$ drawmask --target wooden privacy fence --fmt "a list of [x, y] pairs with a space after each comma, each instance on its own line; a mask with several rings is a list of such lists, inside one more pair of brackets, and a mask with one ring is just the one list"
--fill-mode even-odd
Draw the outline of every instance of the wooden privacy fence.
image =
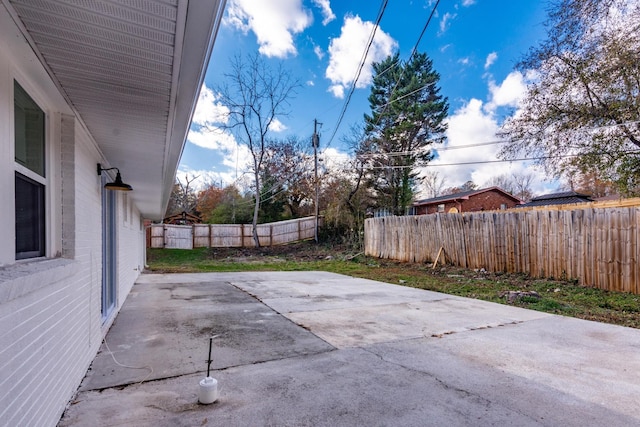
[[[167, 248], [190, 249], [197, 247], [251, 247], [255, 246], [253, 239], [251, 224], [196, 224], [188, 226], [165, 224], [154, 224], [149, 227], [149, 247], [154, 248]], [[315, 224], [315, 216], [297, 219], [257, 225], [258, 236], [261, 246], [272, 246], [310, 239], [314, 238]]]
[[640, 294], [640, 239], [638, 235], [640, 216], [640, 206], [619, 208], [560, 210], [542, 211], [538, 210], [455, 214], [439, 214], [415, 216], [372, 218], [365, 221], [365, 254], [382, 258], [414, 262], [434, 261], [440, 249], [443, 247], [447, 262], [466, 268], [484, 268], [489, 271], [520, 272], [529, 274], [533, 277], [567, 279], [578, 279], [581, 284], [608, 290]]

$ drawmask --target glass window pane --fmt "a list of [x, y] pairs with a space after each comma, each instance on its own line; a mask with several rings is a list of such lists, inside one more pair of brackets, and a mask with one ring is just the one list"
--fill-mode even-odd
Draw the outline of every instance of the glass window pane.
[[44, 222], [45, 215], [44, 190], [44, 186], [16, 172], [15, 181], [15, 205], [16, 227], [16, 259], [20, 259], [44, 256], [45, 229]]
[[45, 164], [44, 160], [45, 148], [45, 120], [44, 113], [35, 102], [22, 88], [18, 83], [14, 81], [14, 120], [15, 142], [15, 161], [41, 176], [45, 177]]

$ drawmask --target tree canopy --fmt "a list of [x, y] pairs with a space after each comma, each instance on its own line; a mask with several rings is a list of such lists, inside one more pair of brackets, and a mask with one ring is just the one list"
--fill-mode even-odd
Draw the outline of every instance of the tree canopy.
[[524, 154], [536, 157], [549, 173], [557, 177], [578, 172], [596, 172], [599, 178], [615, 182], [620, 192], [637, 195], [640, 191], [640, 65], [640, 3], [635, 0], [559, 0], [550, 8], [547, 39], [528, 53], [519, 65], [520, 70], [534, 76], [520, 109], [504, 123], [501, 134], [511, 141], [500, 154], [504, 158], [516, 158]]
[[426, 165], [432, 157], [429, 145], [443, 142], [446, 125], [444, 121], [448, 112], [448, 100], [440, 94], [437, 84], [440, 76], [433, 68], [432, 60], [424, 53], [416, 53], [406, 62], [401, 61], [398, 54], [389, 57], [383, 61], [373, 65], [374, 75], [369, 102], [372, 114], [365, 116], [365, 139], [359, 151], [368, 158], [367, 166], [371, 180], [369, 184], [373, 188], [378, 207], [385, 208], [395, 214], [402, 215], [410, 204], [419, 179], [416, 171], [417, 167]]

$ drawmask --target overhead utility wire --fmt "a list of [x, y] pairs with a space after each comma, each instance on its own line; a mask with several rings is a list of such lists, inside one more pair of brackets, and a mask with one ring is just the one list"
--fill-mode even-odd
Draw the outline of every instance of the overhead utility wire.
[[[417, 51], [420, 43], [432, 19], [439, 4], [440, 0], [437, 0], [433, 7], [431, 12], [416, 42], [413, 47], [410, 55], [408, 59], [407, 58], [407, 63], [411, 61], [411, 60]], [[376, 126], [378, 125], [381, 118], [385, 113], [387, 108], [391, 103], [410, 95], [411, 94], [405, 94], [400, 98], [393, 100], [391, 100], [383, 105], [381, 113], [379, 114], [376, 122]], [[404, 75], [406, 68], [404, 68], [400, 76], [398, 77], [389, 97], [391, 99]], [[414, 91], [410, 93], [412, 94], [423, 89], [426, 85], [421, 88]]]
[[436, 152], [446, 151], [459, 149], [472, 148], [483, 146], [493, 145], [511, 142], [513, 142], [509, 140], [501, 140], [497, 141], [494, 141], [479, 143], [456, 146], [443, 147], [439, 148], [438, 147], [430, 148], [423, 150], [418, 150], [399, 152], [373, 153], [356, 155], [355, 157], [363, 159], [366, 158], [384, 156], [392, 157], [395, 156], [403, 156], [419, 154], [425, 154], [432, 150]]
[[[498, 160], [486, 160], [480, 161], [460, 162], [444, 164], [434, 164], [430, 163], [422, 166], [418, 166], [418, 168], [454, 166], [481, 164], [506, 163], [524, 161], [547, 160], [549, 159], [577, 157], [582, 154], [566, 154], [568, 155], [545, 156], [526, 158], [522, 158]], [[389, 166], [373, 166], [368, 169], [398, 169], [413, 168], [417, 166], [413, 165], [399, 165], [395, 166], [391, 165]], [[630, 150], [628, 151], [620, 152], [614, 154], [637, 154], [640, 153], [640, 150]], [[613, 154], [613, 152], [601, 152], [597, 154]], [[347, 168], [342, 169], [347, 171]]]
[[[500, 144], [522, 141], [524, 139], [505, 139], [503, 140], [498, 140], [469, 144], [455, 146], [433, 147], [427, 148], [426, 151], [433, 150], [437, 152], [461, 149]], [[425, 150], [415, 150], [411, 151], [397, 152], [375, 153], [361, 154], [354, 156], [357, 158], [365, 158], [381, 156], [399, 156], [419, 154], [423, 154]], [[630, 121], [626, 122], [579, 129], [584, 132], [595, 131], [602, 129], [626, 126], [636, 124], [640, 124], [640, 120], [636, 121]]]
[[371, 33], [368, 43], [361, 60], [357, 72], [350, 89], [342, 110], [332, 134], [327, 144], [328, 147], [333, 140], [343, 119], [352, 96], [355, 89], [362, 70], [365, 64], [368, 53], [375, 37], [375, 35], [389, 0], [383, 0], [379, 13]]

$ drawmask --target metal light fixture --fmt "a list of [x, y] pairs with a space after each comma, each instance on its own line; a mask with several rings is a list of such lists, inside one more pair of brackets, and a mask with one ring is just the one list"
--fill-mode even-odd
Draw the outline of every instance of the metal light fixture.
[[121, 175], [119, 169], [114, 167], [112, 168], [103, 168], [99, 162], [97, 165], [97, 171], [98, 175], [102, 175], [102, 171], [116, 170], [117, 172], [116, 177], [114, 182], [109, 183], [105, 184], [104, 188], [109, 190], [128, 191], [132, 191], [132, 187], [122, 181]]

